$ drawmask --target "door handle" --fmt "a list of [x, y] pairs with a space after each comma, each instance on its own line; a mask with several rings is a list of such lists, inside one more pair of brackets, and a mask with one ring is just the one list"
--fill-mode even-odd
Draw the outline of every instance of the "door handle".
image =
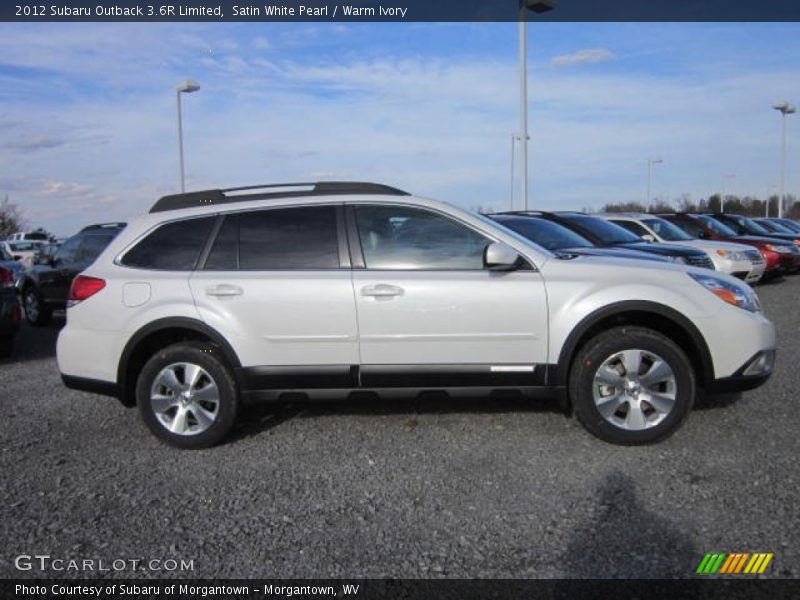
[[221, 284], [216, 286], [206, 287], [206, 295], [218, 297], [228, 297], [242, 295], [244, 291], [240, 287], [228, 284]]
[[379, 284], [377, 285], [361, 287], [361, 294], [368, 297], [387, 298], [404, 295], [404, 289], [398, 286], [387, 284]]

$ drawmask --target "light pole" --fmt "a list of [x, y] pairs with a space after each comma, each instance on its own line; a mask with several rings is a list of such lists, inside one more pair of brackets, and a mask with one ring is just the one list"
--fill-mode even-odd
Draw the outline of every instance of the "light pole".
[[726, 182], [735, 178], [735, 174], [727, 174], [723, 176], [722, 190], [720, 197], [720, 212], [724, 214], [724, 204], [726, 192]]
[[648, 166], [647, 191], [647, 197], [646, 208], [647, 212], [650, 212], [651, 194], [652, 165], [657, 164], [663, 163], [663, 159], [659, 158], [648, 158], [647, 162]]
[[773, 105], [773, 108], [782, 113], [782, 138], [781, 163], [780, 196], [778, 200], [778, 218], [783, 218], [783, 207], [785, 195], [785, 172], [786, 150], [786, 120], [787, 115], [792, 114], [796, 112], [796, 108], [791, 104], [786, 101], [782, 101]]
[[520, 134], [521, 146], [520, 150], [521, 190], [521, 198], [524, 211], [528, 209], [528, 161], [527, 157], [528, 137], [527, 115], [528, 111], [527, 82], [527, 11], [531, 10], [536, 13], [543, 13], [555, 8], [557, 0], [519, 0], [519, 41], [520, 63]]
[[177, 112], [178, 144], [179, 148], [180, 180], [181, 193], [185, 193], [185, 177], [184, 166], [183, 143], [182, 123], [181, 98], [181, 93], [192, 93], [200, 90], [200, 85], [192, 80], [185, 80], [176, 86]]
[[765, 217], [769, 217], [769, 205], [771, 197], [771, 191], [777, 189], [777, 185], [773, 184], [770, 184], [768, 188], [767, 198], [765, 204]]

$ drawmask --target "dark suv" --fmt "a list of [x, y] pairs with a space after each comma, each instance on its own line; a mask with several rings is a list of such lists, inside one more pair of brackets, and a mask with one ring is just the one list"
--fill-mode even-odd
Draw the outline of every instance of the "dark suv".
[[32, 325], [38, 326], [45, 325], [50, 321], [54, 310], [66, 308], [68, 295], [71, 283], [74, 277], [90, 265], [125, 226], [125, 223], [108, 223], [88, 226], [62, 244], [53, 257], [44, 257], [43, 262], [32, 267], [17, 282], [17, 287], [21, 296], [26, 320]]

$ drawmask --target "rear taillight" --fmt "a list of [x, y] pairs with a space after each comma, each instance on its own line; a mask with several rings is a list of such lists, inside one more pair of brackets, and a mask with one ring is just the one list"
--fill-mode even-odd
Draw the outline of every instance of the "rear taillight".
[[67, 306], [70, 307], [92, 296], [101, 290], [106, 286], [105, 280], [93, 277], [78, 275], [73, 280], [70, 288]]
[[14, 284], [14, 280], [13, 275], [10, 269], [0, 267], [0, 287], [12, 287]]

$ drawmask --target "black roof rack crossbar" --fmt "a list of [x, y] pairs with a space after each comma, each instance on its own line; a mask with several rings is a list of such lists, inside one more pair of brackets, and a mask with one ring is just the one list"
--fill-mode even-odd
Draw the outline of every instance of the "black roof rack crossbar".
[[[299, 183], [271, 184], [192, 192], [165, 196], [159, 199], [150, 209], [151, 213], [208, 205], [224, 204], [254, 200], [286, 198], [304, 196], [351, 195], [366, 194], [408, 196], [407, 192], [382, 184], [363, 182], [316, 182], [314, 183]], [[239, 194], [238, 192], [254, 192], [252, 193]], [[299, 190], [293, 188], [309, 188]]]

